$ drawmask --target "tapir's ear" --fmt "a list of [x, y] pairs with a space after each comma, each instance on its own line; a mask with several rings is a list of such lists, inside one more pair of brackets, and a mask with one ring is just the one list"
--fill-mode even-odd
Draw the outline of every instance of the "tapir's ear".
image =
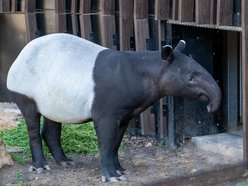
[[185, 47], [186, 46], [186, 42], [184, 40], [180, 40], [178, 44], [177, 45], [174, 50], [177, 50], [181, 52]]
[[164, 45], [166, 46], [162, 47], [162, 51], [161, 55], [162, 59], [167, 61], [167, 62], [171, 63], [173, 59], [173, 50], [172, 46], [168, 45]]

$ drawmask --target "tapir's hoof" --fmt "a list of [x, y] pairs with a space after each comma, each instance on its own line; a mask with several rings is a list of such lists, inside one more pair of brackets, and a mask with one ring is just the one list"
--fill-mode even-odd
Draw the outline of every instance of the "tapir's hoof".
[[46, 165], [42, 168], [37, 168], [33, 166], [30, 166], [29, 170], [27, 171], [32, 172], [37, 172], [39, 174], [43, 172], [45, 171], [43, 170], [45, 170], [49, 171], [50, 169], [49, 165]]
[[124, 176], [116, 177], [112, 177], [108, 178], [104, 176], [102, 176], [102, 182], [104, 182], [104, 183], [108, 181], [111, 182], [113, 182], [124, 181], [128, 179]]
[[63, 167], [67, 167], [66, 166], [72, 165], [72, 166], [76, 164], [72, 161], [64, 161], [57, 163]]

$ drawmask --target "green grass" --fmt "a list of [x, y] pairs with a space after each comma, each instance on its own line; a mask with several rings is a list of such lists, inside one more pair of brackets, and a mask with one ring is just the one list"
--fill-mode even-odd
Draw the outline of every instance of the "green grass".
[[[94, 128], [92, 122], [85, 124], [74, 125], [70, 124], [63, 124], [62, 131], [62, 135], [61, 139], [62, 147], [67, 154], [79, 153], [92, 154], [98, 152], [98, 146]], [[19, 147], [24, 149], [24, 153], [11, 153], [13, 159], [22, 164], [26, 162], [31, 159], [31, 155], [30, 151], [27, 131], [25, 122], [22, 119], [16, 128], [10, 130], [0, 131], [0, 136], [3, 140], [6, 145], [12, 147]], [[43, 148], [45, 156], [50, 156], [49, 149], [44, 145], [43, 141]]]

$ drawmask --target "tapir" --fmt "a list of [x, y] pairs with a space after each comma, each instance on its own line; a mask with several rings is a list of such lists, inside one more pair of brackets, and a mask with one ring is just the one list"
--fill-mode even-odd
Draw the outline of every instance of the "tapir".
[[[34, 39], [25, 46], [12, 65], [7, 75], [7, 86], [14, 101], [18, 106], [26, 122], [32, 156], [32, 165], [29, 170], [40, 172], [50, 169], [44, 156], [42, 148], [42, 139], [44, 140], [57, 163], [63, 165], [71, 164], [71, 160], [66, 156], [61, 146], [61, 123], [83, 123], [87, 121], [93, 121], [99, 145], [102, 181], [115, 181], [125, 179], [123, 175], [125, 170], [119, 163], [118, 152], [123, 136], [128, 126], [129, 120], [149, 107], [154, 101], [166, 96], [182, 96], [189, 99], [195, 99], [207, 102], [207, 112], [213, 112], [217, 110], [221, 101], [221, 90], [211, 75], [192, 58], [182, 53], [186, 45], [185, 41], [181, 40], [174, 49], [169, 45], [164, 46], [161, 51], [118, 51], [103, 47], [79, 37], [63, 33], [56, 33]], [[40, 133], [40, 119], [43, 115], [43, 127]]]

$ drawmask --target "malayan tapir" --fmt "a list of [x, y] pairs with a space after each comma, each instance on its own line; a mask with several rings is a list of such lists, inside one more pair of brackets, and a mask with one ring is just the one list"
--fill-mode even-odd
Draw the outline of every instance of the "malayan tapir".
[[[196, 99], [208, 102], [207, 109], [211, 113], [217, 110], [221, 101], [221, 92], [219, 86], [207, 71], [195, 61], [181, 52], [185, 46], [185, 42], [181, 40], [174, 49], [169, 45], [164, 46], [161, 51], [117, 51], [103, 47], [79, 37], [63, 33], [59, 33], [45, 36], [35, 39], [26, 45], [12, 65], [8, 73], [7, 86], [12, 96], [22, 113], [27, 125], [32, 156], [32, 165], [30, 170], [35, 170], [39, 172], [50, 169], [44, 157], [42, 146], [42, 138], [51, 152], [57, 163], [64, 165], [70, 164], [71, 160], [67, 158], [61, 146], [61, 123], [81, 123], [92, 120], [97, 134], [100, 151], [100, 159], [103, 181], [114, 181], [124, 179], [123, 173], [125, 169], [120, 164], [118, 156], [118, 150], [124, 134], [128, 126], [129, 120], [146, 109], [156, 100], [167, 95], [176, 96], [181, 96], [191, 99]], [[40, 116], [44, 117], [43, 127], [40, 135]]]

